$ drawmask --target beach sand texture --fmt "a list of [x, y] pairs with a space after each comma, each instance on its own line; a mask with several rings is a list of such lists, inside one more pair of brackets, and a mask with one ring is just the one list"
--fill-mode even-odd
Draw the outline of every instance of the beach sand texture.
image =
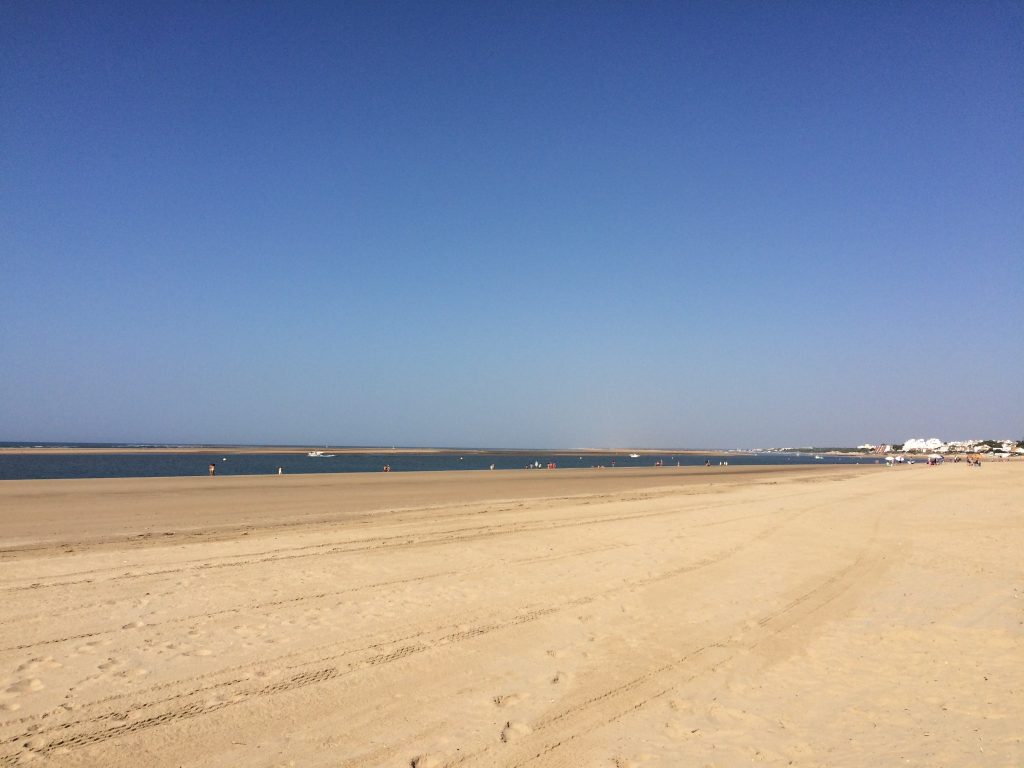
[[636, 768], [679, 766], [1021, 766], [1024, 760], [1024, 463], [934, 467], [685, 468], [101, 480], [11, 481], [0, 484], [0, 766], [520, 766]]

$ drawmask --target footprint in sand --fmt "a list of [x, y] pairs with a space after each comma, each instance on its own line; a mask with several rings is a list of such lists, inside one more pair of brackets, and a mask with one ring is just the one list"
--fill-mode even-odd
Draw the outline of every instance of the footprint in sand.
[[441, 759], [435, 756], [426, 754], [412, 758], [410, 762], [411, 768], [439, 768], [442, 764]]
[[39, 678], [28, 678], [17, 681], [5, 689], [6, 693], [12, 695], [19, 695], [42, 690], [46, 687]]
[[27, 661], [18, 666], [16, 671], [21, 672], [30, 672], [39, 669], [55, 669], [64, 666], [55, 660], [50, 656], [33, 658]]
[[529, 697], [529, 693], [516, 693], [514, 694], [496, 695], [492, 700], [496, 707], [501, 707], [514, 706], [524, 699]]
[[126, 665], [122, 661], [112, 657], [108, 657], [107, 661], [98, 665], [98, 669], [103, 672], [114, 672], [124, 667]]
[[641, 753], [633, 758], [615, 757], [611, 760], [616, 768], [641, 768], [642, 765], [658, 758], [656, 755], [649, 753]]
[[501, 733], [500, 738], [502, 742], [507, 743], [512, 741], [518, 738], [532, 733], [532, 728], [525, 723], [508, 721]]
[[565, 684], [571, 682], [572, 676], [571, 674], [563, 671], [557, 671], [550, 681], [553, 684]]
[[694, 708], [692, 702], [677, 698], [673, 698], [668, 700], [668, 706], [674, 712], [687, 714], [692, 713]]
[[26, 679], [18, 680], [0, 689], [0, 712], [14, 712], [20, 709], [22, 705], [17, 699], [26, 694], [39, 691], [45, 687], [42, 681], [37, 678], [28, 678]]

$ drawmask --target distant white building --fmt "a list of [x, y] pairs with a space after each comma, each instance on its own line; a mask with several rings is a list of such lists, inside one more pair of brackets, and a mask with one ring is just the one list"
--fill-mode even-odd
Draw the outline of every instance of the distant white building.
[[[944, 442], [937, 438], [912, 438], [905, 441], [900, 452], [918, 453], [959, 454], [997, 452], [1009, 455], [1024, 455], [1024, 444], [1018, 445], [1017, 441], [1011, 440], [988, 441], [990, 445], [979, 439], [973, 439]], [[892, 452], [892, 446], [881, 444], [862, 444], [857, 449], [873, 452], [877, 454], [887, 454]], [[992, 442], [1001, 444], [997, 447], [990, 446]]]
[[903, 448], [903, 452], [935, 452], [944, 451], [946, 446], [943, 442], [937, 438], [924, 439], [920, 438], [914, 438], [904, 441]]
[[947, 444], [947, 451], [955, 453], [970, 453], [979, 441], [971, 440], [965, 441], [952, 441]]

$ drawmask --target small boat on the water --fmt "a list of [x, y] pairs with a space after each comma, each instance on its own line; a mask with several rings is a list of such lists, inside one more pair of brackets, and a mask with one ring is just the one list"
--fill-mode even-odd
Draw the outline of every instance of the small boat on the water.
[[628, 456], [631, 458], [639, 458], [639, 454], [635, 453], [632, 453]]
[[326, 458], [335, 456], [335, 454], [327, 454], [322, 451], [316, 450], [315, 451], [311, 451], [307, 453], [307, 457], [322, 457]]

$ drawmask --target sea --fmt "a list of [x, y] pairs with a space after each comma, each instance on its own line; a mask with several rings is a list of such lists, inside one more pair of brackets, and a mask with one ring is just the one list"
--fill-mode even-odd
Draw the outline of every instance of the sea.
[[[171, 446], [149, 446], [85, 443], [0, 443], [0, 448], [89, 448], [95, 451], [85, 454], [34, 454], [0, 453], [0, 480], [201, 476], [208, 474], [208, 466], [215, 463], [217, 476], [277, 474], [279, 468], [286, 474], [382, 472], [387, 467], [396, 472], [547, 468], [552, 462], [557, 468], [624, 467], [651, 467], [660, 461], [663, 466], [698, 466], [726, 462], [730, 465], [772, 465], [876, 463], [874, 457], [853, 457], [795, 451], [716, 454], [642, 454], [634, 459], [627, 453], [573, 454], [562, 451], [446, 451], [441, 453], [393, 452], [348, 452], [315, 457], [293, 452], [267, 453], [226, 452], [211, 447], [188, 453], [162, 452]], [[146, 453], [102, 453], [103, 449], [121, 449], [145, 447]]]

